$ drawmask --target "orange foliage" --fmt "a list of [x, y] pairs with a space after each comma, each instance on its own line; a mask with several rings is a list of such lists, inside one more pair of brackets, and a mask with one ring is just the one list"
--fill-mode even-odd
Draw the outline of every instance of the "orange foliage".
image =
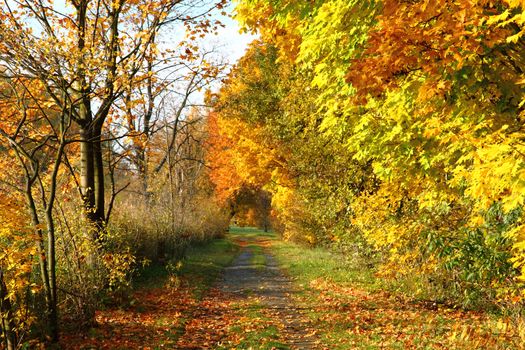
[[417, 72], [429, 78], [421, 90], [427, 93], [429, 88], [436, 94], [440, 94], [451, 85], [443, 80], [450, 80], [453, 74], [459, 70], [466, 64], [481, 64], [484, 55], [510, 34], [507, 29], [484, 26], [489, 14], [495, 14], [496, 2], [487, 0], [482, 1], [466, 0], [459, 1], [441, 0], [408, 1], [394, 0], [383, 1], [383, 10], [374, 29], [370, 32], [367, 47], [362, 58], [355, 59], [347, 75], [347, 81], [357, 88], [361, 99], [365, 98], [368, 93], [376, 96], [391, 88], [397, 87], [399, 77], [410, 73]]
[[208, 116], [208, 132], [209, 134], [207, 152], [207, 159], [211, 167], [209, 174], [210, 178], [216, 189], [216, 198], [220, 203], [224, 203], [233, 196], [235, 192], [239, 190], [243, 184], [243, 180], [237, 171], [233, 160], [234, 156], [231, 149], [234, 147], [234, 141], [222, 132], [219, 123], [217, 112], [211, 112]]

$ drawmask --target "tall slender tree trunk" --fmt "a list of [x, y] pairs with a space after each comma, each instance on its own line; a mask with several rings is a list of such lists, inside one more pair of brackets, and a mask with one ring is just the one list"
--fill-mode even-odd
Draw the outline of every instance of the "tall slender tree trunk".
[[[86, 218], [89, 225], [89, 234], [94, 241], [99, 241], [105, 215], [104, 206], [104, 182], [103, 165], [101, 141], [101, 133], [103, 118], [94, 121], [91, 105], [90, 92], [88, 88], [88, 83], [81, 59], [77, 73], [78, 81], [78, 95], [80, 103], [78, 107], [80, 134], [80, 156], [81, 160], [80, 179], [81, 192]], [[83, 51], [86, 41], [87, 15], [87, 11], [89, 0], [81, 0], [75, 4], [77, 11], [78, 33], [78, 48]]]
[[146, 201], [147, 204], [150, 204], [151, 200], [151, 194], [149, 188], [149, 177], [148, 173], [149, 169], [147, 162], [148, 162], [147, 155], [147, 151], [146, 147], [143, 151], [142, 161], [143, 165], [143, 166], [141, 170], [142, 174], [142, 183], [143, 191]]
[[103, 158], [102, 135], [102, 122], [98, 122], [94, 127], [93, 140], [93, 153], [94, 175], [95, 207], [94, 216], [94, 224], [99, 232], [104, 229], [105, 223], [105, 188], [104, 167]]
[[93, 135], [91, 128], [89, 125], [85, 126], [81, 126], [80, 133], [80, 184], [83, 204], [87, 221], [92, 226], [88, 229], [93, 240], [99, 240], [99, 235], [96, 225], [96, 216], [95, 212], [96, 208], [95, 187], [95, 169], [94, 158]]
[[[54, 259], [54, 253], [52, 259], [48, 260], [45, 248], [44, 236], [41, 228], [40, 227], [40, 221], [32, 192], [31, 183], [29, 179], [26, 188], [26, 195], [33, 226], [35, 228], [38, 239], [37, 240], [37, 250], [39, 258], [40, 271], [43, 285], [46, 303], [46, 314], [48, 321], [49, 334], [53, 342], [58, 341], [59, 334], [58, 325], [58, 319], [55, 272]], [[53, 263], [52, 270], [52, 279], [50, 276], [50, 268], [49, 263]], [[54, 252], [54, 239], [51, 243]]]
[[[39, 167], [38, 162], [28, 156], [29, 163], [23, 162], [21, 153], [29, 155], [18, 147], [14, 147], [15, 153], [24, 170], [26, 179], [25, 190], [25, 195], [27, 203], [27, 207], [36, 236], [36, 245], [38, 254], [40, 270], [46, 304], [46, 313], [49, 336], [52, 342], [58, 342], [59, 336], [56, 284], [55, 265], [55, 252], [54, 223], [52, 215], [53, 204], [55, 199], [56, 187], [56, 180], [65, 144], [64, 139], [62, 139], [59, 148], [51, 180], [50, 196], [48, 201], [43, 201], [46, 208], [46, 220], [48, 232], [48, 252], [46, 253], [44, 234], [41, 224], [37, 207], [33, 194], [33, 187], [39, 176]], [[45, 198], [45, 189], [41, 184], [42, 197]]]
[[50, 181], [49, 194], [45, 215], [47, 226], [48, 254], [49, 262], [48, 266], [51, 300], [51, 304], [49, 309], [50, 333], [52, 342], [57, 343], [59, 339], [58, 314], [57, 278], [56, 277], [56, 258], [55, 245], [56, 241], [55, 236], [55, 223], [53, 215], [54, 204], [56, 198], [57, 178], [60, 167], [65, 146], [64, 134], [65, 132], [63, 124], [61, 130], [62, 136], [56, 157]]
[[4, 278], [3, 272], [0, 268], [0, 318], [2, 322], [1, 326], [3, 330], [6, 340], [7, 350], [15, 350], [17, 346], [17, 337], [14, 324], [12, 310], [11, 300], [7, 297], [8, 293]]
[[89, 127], [81, 128], [80, 135], [80, 154], [81, 162], [80, 181], [82, 197], [87, 220], [90, 225], [91, 238], [95, 241], [101, 240], [100, 234], [105, 225], [105, 185], [103, 155], [101, 130], [101, 126], [92, 127], [90, 124]]

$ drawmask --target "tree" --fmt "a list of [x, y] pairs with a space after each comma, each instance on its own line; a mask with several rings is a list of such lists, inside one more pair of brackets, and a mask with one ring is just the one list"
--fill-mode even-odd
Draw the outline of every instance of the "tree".
[[[53, 341], [58, 340], [57, 281], [56, 277], [55, 228], [55, 221], [53, 211], [57, 193], [57, 178], [60, 171], [66, 146], [69, 140], [67, 135], [71, 124], [70, 116], [72, 111], [58, 111], [50, 107], [50, 99], [41, 85], [32, 83], [29, 79], [15, 79], [3, 80], [2, 119], [0, 133], [4, 147], [9, 148], [11, 155], [15, 157], [18, 162], [18, 169], [20, 173], [17, 178], [3, 181], [24, 194], [31, 223], [35, 233], [35, 242], [40, 265], [40, 274], [46, 302], [45, 314], [48, 319], [49, 333]], [[39, 195], [35, 198], [35, 190]]]
[[[258, 168], [272, 174], [271, 182], [261, 181], [272, 189], [274, 211], [281, 207], [282, 220], [305, 236], [320, 232], [317, 242], [366, 242], [358, 248], [365, 252], [372, 250], [381, 256], [384, 276], [429, 276], [422, 288], [436, 288], [458, 300], [471, 303], [470, 295], [483, 295], [494, 300], [495, 284], [512, 295], [519, 294], [520, 281], [515, 278], [525, 262], [522, 229], [524, 152], [522, 148], [523, 80], [524, 62], [520, 54], [523, 44], [523, 4], [513, 1], [386, 1], [382, 2], [331, 0], [310, 2], [298, 1], [256, 0], [241, 2], [237, 7], [237, 16], [248, 30], [259, 31], [264, 45], [273, 46], [276, 59], [264, 61], [249, 52], [224, 86], [216, 110], [230, 129], [242, 120], [243, 128], [257, 130], [257, 137], [243, 130], [225, 142], [227, 158], [242, 179], [256, 172], [257, 161], [244, 169], [236, 165], [239, 159], [249, 159], [250, 149], [241, 149], [242, 137], [253, 141], [280, 165]], [[303, 137], [304, 148], [293, 141]], [[266, 64], [274, 69], [262, 69]]]
[[0, 55], [5, 68], [4, 75], [11, 77], [23, 76], [43, 85], [58, 110], [71, 110], [71, 118], [77, 129], [77, 141], [80, 145], [80, 184], [85, 213], [92, 226], [92, 237], [97, 240], [105, 218], [105, 193], [102, 143], [104, 142], [103, 127], [116, 102], [148, 78], [140, 74], [144, 66], [150, 64], [158, 49], [155, 40], [164, 26], [177, 21], [200, 27], [208, 27], [211, 21], [198, 22], [200, 18], [216, 7], [222, 7], [224, 0], [211, 5], [206, 1], [195, 2], [162, 0], [133, 2], [123, 1], [99, 1], [79, 0], [66, 3], [64, 8], [59, 8], [51, 3], [26, 1], [4, 4], [1, 9], [1, 16], [4, 20], [1, 29], [3, 41]]
[[[131, 138], [129, 147], [120, 142], [119, 145], [127, 154], [126, 158], [133, 163], [143, 182], [143, 193], [148, 197], [148, 183], [149, 177], [159, 173], [166, 164], [168, 159], [168, 152], [155, 164], [149, 160], [150, 143], [156, 133], [162, 132], [168, 123], [173, 130], [169, 144], [170, 153], [175, 146], [178, 130], [188, 116], [188, 112], [194, 107], [204, 107], [195, 105], [194, 96], [218, 79], [225, 66], [222, 62], [215, 62], [213, 49], [201, 51], [191, 51], [184, 45], [179, 52], [173, 50], [170, 58], [160, 58], [149, 57], [144, 74], [146, 78], [142, 85], [129, 90], [126, 94], [121, 104], [117, 105], [125, 116], [125, 123], [124, 127], [129, 135], [137, 135]], [[199, 49], [196, 41], [212, 28], [203, 27], [191, 30], [187, 45], [191, 45], [193, 49]]]
[[[146, 67], [162, 55], [156, 41], [162, 29], [176, 22], [205, 31], [215, 24], [206, 17], [212, 9], [222, 7], [225, 1], [138, 1], [67, 1], [61, 6], [49, 1], [27, 1], [4, 2], [0, 7], [0, 35], [2, 39], [0, 46], [0, 60], [2, 84], [0, 134], [5, 143], [2, 152], [8, 148], [19, 164], [14, 182], [4, 181], [9, 185], [22, 190], [34, 232], [45, 299], [49, 338], [55, 343], [58, 339], [55, 206], [59, 174], [69, 171], [78, 188], [82, 203], [82, 210], [88, 222], [88, 234], [96, 247], [103, 249], [103, 234], [108, 216], [106, 209], [104, 147], [111, 138], [120, 138], [126, 135], [110, 135], [107, 125], [111, 118], [117, 116], [116, 105], [125, 99], [126, 94], [139, 89], [152, 76]], [[70, 156], [77, 151], [78, 157]]]

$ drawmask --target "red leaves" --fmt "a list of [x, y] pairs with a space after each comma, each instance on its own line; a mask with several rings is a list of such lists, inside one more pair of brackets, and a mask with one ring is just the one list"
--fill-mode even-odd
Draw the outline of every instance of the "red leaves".
[[231, 301], [227, 300], [222, 292], [216, 289], [212, 289], [198, 307], [193, 310], [192, 314], [192, 318], [186, 325], [184, 334], [177, 343], [178, 348], [195, 348], [204, 349], [208, 348], [213, 349], [227, 337], [229, 329], [236, 317], [235, 313], [231, 308]]
[[196, 300], [192, 289], [186, 282], [181, 288], [161, 288], [136, 292], [133, 297], [138, 301], [133, 307], [125, 310], [117, 309], [111, 309], [97, 312], [96, 319], [98, 325], [84, 334], [64, 334], [61, 339], [61, 346], [65, 349], [113, 349], [117, 348], [144, 349], [164, 348], [168, 349], [179, 348], [213, 349], [218, 344], [227, 340], [230, 326], [236, 321], [238, 315], [231, 307], [231, 301], [219, 291], [215, 289], [210, 290], [201, 302]]
[[160, 288], [141, 291], [134, 294], [137, 303], [131, 308], [125, 310], [113, 309], [98, 311], [96, 315], [97, 327], [91, 329], [85, 334], [63, 334], [61, 344], [64, 349], [81, 349], [92, 348], [103, 349], [130, 348], [134, 349], [173, 348], [176, 336], [180, 331], [183, 316], [196, 305], [191, 288], [167, 289]]

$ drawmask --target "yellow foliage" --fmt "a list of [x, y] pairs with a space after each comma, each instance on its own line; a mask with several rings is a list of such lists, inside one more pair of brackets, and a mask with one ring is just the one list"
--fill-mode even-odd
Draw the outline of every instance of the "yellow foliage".
[[31, 275], [36, 249], [33, 235], [25, 228], [26, 217], [22, 211], [23, 207], [19, 205], [16, 198], [0, 194], [0, 268], [4, 274], [4, 279], [7, 289], [7, 297], [16, 308], [13, 311], [14, 322], [17, 328], [16, 331], [21, 333], [28, 330], [35, 319], [34, 315], [26, 313], [25, 296], [27, 292], [34, 293], [38, 292], [40, 288], [35, 284], [31, 282]]

